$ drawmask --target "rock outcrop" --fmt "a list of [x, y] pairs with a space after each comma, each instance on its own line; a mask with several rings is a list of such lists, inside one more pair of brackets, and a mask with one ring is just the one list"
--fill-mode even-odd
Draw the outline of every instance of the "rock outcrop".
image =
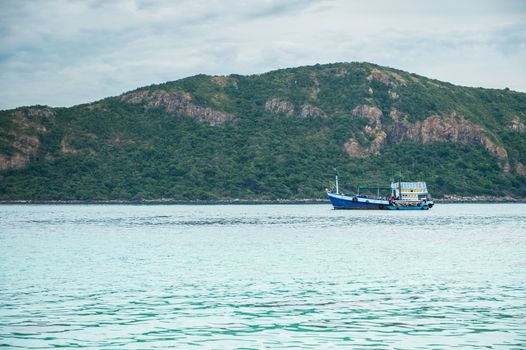
[[376, 125], [381, 124], [381, 118], [383, 114], [381, 110], [378, 108], [373, 106], [365, 105], [361, 105], [354, 108], [351, 113], [353, 117], [364, 117], [368, 119], [370, 124]]
[[327, 117], [327, 114], [321, 109], [317, 107], [308, 104], [304, 104], [301, 109], [300, 116], [304, 118], [307, 117]]
[[352, 115], [358, 117], [364, 117], [368, 119], [368, 123], [362, 131], [366, 139], [370, 140], [370, 144], [361, 146], [355, 136], [343, 145], [350, 157], [362, 157], [372, 154], [378, 154], [381, 148], [388, 140], [393, 143], [399, 143], [408, 141], [420, 144], [426, 144], [434, 142], [459, 142], [465, 144], [479, 144], [484, 146], [488, 152], [500, 159], [504, 173], [508, 173], [510, 169], [507, 151], [490, 138], [482, 127], [458, 115], [454, 112], [447, 116], [432, 115], [424, 120], [412, 123], [402, 116], [400, 112], [393, 108], [390, 113], [392, 122], [389, 128], [384, 129], [381, 122], [382, 114], [381, 110], [374, 106], [360, 105], [353, 109]]
[[381, 110], [376, 107], [365, 105], [360, 105], [353, 109], [352, 114], [355, 117], [363, 117], [368, 119], [368, 124], [363, 128], [363, 133], [369, 142], [367, 145], [361, 145], [355, 135], [344, 144], [344, 148], [351, 157], [364, 157], [370, 154], [378, 154], [381, 148], [384, 144], [387, 138], [387, 134], [382, 128], [381, 118], [383, 114]]
[[367, 76], [367, 80], [370, 81], [375, 80], [387, 85], [390, 81], [389, 76], [385, 73], [377, 69], [373, 69], [369, 75]]
[[284, 114], [289, 116], [294, 114], [294, 106], [290, 101], [283, 99], [275, 98], [273, 98], [265, 102], [265, 111], [277, 114]]
[[[438, 115], [433, 115], [422, 121], [411, 123], [405, 119], [396, 118], [389, 131], [390, 140], [396, 143], [408, 141], [424, 144], [432, 142], [449, 142], [447, 141], [466, 143], [480, 143], [481, 139], [483, 135], [483, 131], [481, 127], [461, 117], [459, 119], [454, 113], [444, 118]], [[392, 115], [396, 115], [395, 111]]]
[[144, 104], [146, 108], [164, 108], [166, 112], [178, 114], [190, 117], [198, 121], [207, 123], [213, 126], [236, 120], [234, 116], [206, 107], [197, 106], [192, 101], [191, 94], [172, 91], [152, 91], [144, 90], [126, 94], [121, 97], [121, 101], [134, 104]]
[[371, 154], [378, 154], [381, 148], [384, 144], [386, 140], [387, 134], [383, 130], [376, 128], [372, 128], [369, 126], [365, 126], [364, 133], [373, 139], [367, 146], [360, 145], [356, 138], [354, 137], [344, 144], [344, 148], [351, 157], [363, 157], [367, 156]]
[[47, 132], [45, 122], [54, 120], [55, 113], [50, 107], [25, 107], [14, 110], [10, 116], [11, 122], [17, 126], [13, 130], [8, 131], [0, 127], [0, 143], [9, 146], [12, 151], [5, 154], [0, 152], [0, 170], [15, 169], [24, 168], [29, 162], [31, 158], [37, 155], [40, 148], [40, 143], [39, 134]]
[[508, 129], [515, 132], [524, 132], [526, 131], [526, 127], [525, 125], [518, 116], [515, 116], [512, 120], [507, 126]]
[[14, 142], [10, 143], [15, 150], [15, 152], [9, 155], [0, 153], [0, 170], [13, 169], [17, 169], [25, 167], [29, 162], [31, 157], [37, 155], [40, 145], [40, 140], [35, 136], [21, 135], [15, 134], [11, 134], [14, 138]]
[[434, 142], [458, 142], [466, 144], [481, 144], [491, 153], [500, 159], [507, 161], [508, 156], [507, 151], [489, 138], [482, 127], [470, 121], [466, 120], [463, 116], [459, 116], [454, 112], [444, 118], [438, 115], [433, 115], [422, 121], [411, 123], [405, 119], [401, 119], [397, 111], [393, 110], [391, 114], [394, 120], [393, 124], [388, 132], [390, 141], [397, 143], [407, 141], [423, 144]]
[[375, 80], [387, 85], [395, 86], [400, 85], [406, 85], [406, 80], [399, 74], [395, 72], [391, 71], [383, 71], [374, 67], [366, 78], [369, 82]]
[[303, 118], [314, 117], [327, 117], [327, 114], [320, 108], [306, 103], [302, 105], [298, 115], [293, 103], [285, 99], [273, 98], [266, 101], [265, 106], [265, 111], [275, 114], [283, 114], [287, 116], [291, 116], [296, 115]]

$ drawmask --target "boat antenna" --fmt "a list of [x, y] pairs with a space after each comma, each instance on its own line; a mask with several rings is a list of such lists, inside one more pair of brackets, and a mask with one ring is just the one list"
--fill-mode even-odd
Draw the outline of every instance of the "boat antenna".
[[337, 194], [339, 194], [339, 189], [338, 176], [338, 172], [336, 167], [333, 168], [336, 173], [335, 177], [336, 193]]

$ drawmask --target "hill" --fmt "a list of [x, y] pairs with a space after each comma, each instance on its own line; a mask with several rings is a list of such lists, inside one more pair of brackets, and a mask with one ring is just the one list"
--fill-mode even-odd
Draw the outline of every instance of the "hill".
[[159, 85], [153, 85], [91, 103], [67, 108], [40, 106], [24, 107], [0, 112], [0, 200], [84, 200], [115, 199], [132, 200], [162, 198], [185, 199], [233, 199], [322, 198], [334, 175], [334, 167], [338, 168], [342, 188], [348, 190], [360, 182], [386, 184], [395, 173], [401, 172], [410, 180], [425, 179], [434, 195], [507, 195], [526, 198], [526, 94], [507, 90], [461, 87], [398, 70], [365, 63], [339, 63], [283, 69], [259, 75], [195, 76]]

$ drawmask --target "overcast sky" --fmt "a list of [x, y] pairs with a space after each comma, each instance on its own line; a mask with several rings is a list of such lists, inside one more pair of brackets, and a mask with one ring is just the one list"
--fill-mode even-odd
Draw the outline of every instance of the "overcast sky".
[[456, 84], [526, 91], [526, 0], [413, 0], [239, 1], [228, 0], [214, 1], [180, 0], [141, 1], [137, 0], [49, 1], [0, 0], [0, 109], [26, 105], [42, 104], [54, 106], [69, 106], [119, 94], [138, 87], [177, 79], [201, 73], [212, 74], [254, 74], [285, 67], [347, 61], [366, 61], [401, 69]]

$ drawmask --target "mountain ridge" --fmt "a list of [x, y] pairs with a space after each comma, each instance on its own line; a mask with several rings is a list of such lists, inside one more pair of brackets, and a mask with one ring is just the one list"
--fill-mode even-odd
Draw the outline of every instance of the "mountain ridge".
[[146, 199], [166, 197], [180, 199], [230, 199], [321, 198], [336, 166], [349, 177], [341, 184], [349, 188], [358, 182], [368, 180], [385, 183], [395, 172], [402, 171], [409, 177], [425, 178], [437, 195], [501, 195], [526, 196], [526, 141], [524, 136], [526, 117], [526, 94], [508, 90], [462, 87], [398, 70], [367, 63], [353, 62], [286, 68], [255, 75], [210, 76], [202, 74], [174, 81], [137, 88], [119, 95], [71, 107], [32, 106], [0, 111], [0, 199]]

